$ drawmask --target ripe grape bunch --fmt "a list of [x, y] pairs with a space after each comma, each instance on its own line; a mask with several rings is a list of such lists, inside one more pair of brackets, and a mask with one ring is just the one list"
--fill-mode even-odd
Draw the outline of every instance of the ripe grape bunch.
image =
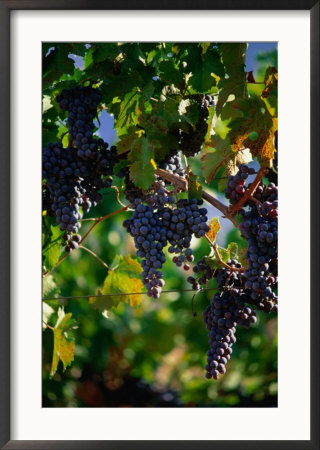
[[134, 239], [138, 257], [142, 258], [141, 264], [143, 268], [142, 279], [147, 289], [147, 294], [152, 297], [159, 298], [164, 282], [161, 269], [166, 260], [164, 252], [164, 248], [169, 244], [168, 251], [173, 255], [173, 261], [178, 267], [182, 267], [186, 271], [190, 269], [189, 263], [194, 259], [190, 245], [192, 236], [199, 238], [209, 231], [207, 223], [207, 210], [199, 207], [203, 202], [196, 199], [191, 200], [183, 199], [178, 200], [176, 204], [173, 196], [167, 194], [163, 188], [159, 188], [154, 194], [149, 196], [144, 203], [141, 199], [136, 199], [132, 206], [134, 210], [132, 217], [124, 221], [123, 225]]
[[[248, 326], [256, 322], [256, 313], [253, 307], [266, 313], [277, 312], [278, 308], [277, 289], [277, 244], [278, 188], [274, 183], [269, 183], [268, 187], [261, 181], [251, 198], [248, 198], [238, 213], [242, 217], [242, 221], [239, 225], [239, 230], [248, 243], [248, 247], [244, 256], [247, 261], [245, 269], [237, 260], [228, 260], [223, 267], [217, 268], [211, 257], [203, 257], [194, 265], [193, 270], [195, 275], [188, 277], [188, 281], [196, 290], [207, 283], [210, 279], [215, 278], [219, 292], [215, 294], [203, 315], [204, 321], [209, 332], [210, 349], [207, 354], [206, 377], [216, 379], [226, 371], [226, 364], [232, 352], [232, 345], [236, 342], [235, 334], [237, 325]], [[250, 186], [246, 186], [246, 179], [255, 173], [254, 169], [242, 164], [237, 174], [229, 177], [227, 182], [226, 195], [232, 205], [236, 204], [242, 197]]]
[[61, 141], [54, 144], [50, 143], [43, 149], [43, 177], [46, 181], [44, 206], [48, 208], [49, 214], [55, 216], [62, 230], [66, 231], [63, 238], [66, 242], [66, 250], [70, 251], [78, 247], [81, 237], [77, 233], [81, 225], [79, 221], [82, 217], [82, 213], [78, 210], [81, 206], [83, 212], [88, 212], [92, 206], [96, 206], [103, 198], [100, 190], [111, 185], [113, 168], [118, 160], [117, 152], [114, 146], [109, 149], [107, 144], [102, 139], [98, 139], [93, 136], [94, 125], [93, 120], [97, 112], [97, 107], [102, 98], [99, 90], [88, 87], [79, 87], [64, 91], [56, 98], [62, 109], [68, 111], [69, 139], [72, 145], [64, 149]]

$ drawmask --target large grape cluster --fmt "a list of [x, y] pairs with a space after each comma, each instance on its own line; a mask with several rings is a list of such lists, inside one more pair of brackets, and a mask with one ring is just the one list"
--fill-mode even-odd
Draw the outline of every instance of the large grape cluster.
[[241, 325], [247, 327], [256, 322], [256, 314], [254, 310], [246, 305], [246, 294], [241, 291], [234, 288], [232, 292], [228, 291], [217, 292], [213, 297], [210, 304], [203, 313], [203, 319], [209, 332], [209, 339], [210, 349], [207, 353], [206, 378], [213, 378], [217, 380], [220, 374], [226, 373], [226, 365], [232, 353], [232, 347], [236, 340], [235, 334], [237, 325]]
[[239, 226], [242, 236], [248, 241], [248, 248], [245, 256], [248, 262], [248, 266], [244, 272], [246, 279], [245, 288], [250, 291], [251, 302], [255, 304], [257, 308], [266, 312], [277, 311], [277, 297], [273, 290], [276, 286], [277, 281], [277, 277], [272, 271], [273, 266], [272, 264], [277, 258], [277, 223], [275, 219], [269, 216], [264, 210], [260, 211], [254, 206], [248, 211], [242, 211], [243, 221]]
[[102, 201], [102, 195], [99, 191], [103, 188], [111, 187], [113, 168], [118, 159], [116, 147], [108, 148], [108, 144], [101, 139], [93, 137], [93, 119], [96, 113], [98, 105], [101, 99], [101, 93], [96, 89], [85, 87], [80, 87], [70, 90], [64, 90], [57, 98], [61, 108], [67, 110], [69, 115], [67, 120], [69, 127], [69, 135], [72, 146], [63, 149], [61, 141], [54, 144], [50, 143], [43, 149], [43, 177], [46, 181], [44, 192], [44, 208], [48, 209], [50, 215], [55, 215], [61, 230], [67, 231], [63, 237], [66, 242], [66, 250], [70, 251], [78, 246], [79, 235], [75, 235], [81, 226], [79, 220], [83, 217], [78, 207], [81, 207], [83, 212], [88, 212], [92, 206], [95, 206]]
[[[255, 305], [257, 309], [262, 310], [267, 313], [271, 311], [277, 311], [277, 298], [275, 291], [277, 284], [277, 253], [278, 231], [277, 217], [278, 215], [278, 189], [276, 185], [271, 183], [266, 187], [262, 180], [254, 192], [253, 197], [246, 200], [243, 208], [237, 213], [242, 216], [242, 221], [239, 225], [239, 229], [242, 235], [248, 242], [248, 247], [244, 257], [247, 259], [247, 267], [243, 274], [245, 281], [245, 287], [249, 295], [251, 304]], [[227, 185], [227, 195], [232, 205], [241, 199], [247, 189], [244, 183], [248, 176], [254, 170], [245, 165], [240, 165], [238, 173], [234, 176], [229, 177]]]
[[190, 156], [194, 156], [200, 152], [204, 142], [208, 127], [207, 122], [209, 115], [209, 107], [213, 104], [212, 99], [210, 95], [196, 95], [195, 99], [198, 105], [198, 120], [194, 129], [190, 124], [188, 128], [188, 132], [182, 131], [181, 136], [180, 148], [183, 154], [188, 157]]
[[173, 261], [177, 266], [189, 270], [189, 263], [194, 259], [190, 245], [193, 236], [199, 238], [209, 231], [207, 223], [207, 210], [199, 207], [202, 201], [196, 200], [179, 199], [175, 205], [175, 199], [162, 188], [159, 188], [154, 194], [149, 196], [144, 203], [140, 199], [136, 199], [132, 205], [134, 212], [131, 218], [125, 221], [123, 225], [134, 239], [138, 255], [142, 260], [141, 264], [143, 268], [142, 276], [143, 282], [146, 286], [148, 295], [152, 297], [159, 298], [164, 283], [161, 270], [165, 260], [165, 255], [163, 250], [169, 243], [168, 252], [174, 254]]
[[165, 255], [163, 251], [167, 244], [167, 229], [163, 226], [158, 209], [160, 209], [166, 202], [173, 203], [174, 197], [160, 196], [156, 195], [150, 198], [149, 205], [142, 203], [141, 199], [136, 199], [132, 205], [134, 212], [130, 219], [124, 221], [123, 225], [134, 239], [138, 257], [142, 258], [141, 265], [143, 269], [142, 275], [142, 279], [147, 289], [147, 293], [150, 297], [159, 298], [162, 288], [165, 284], [162, 278], [163, 274], [160, 270], [165, 262]]

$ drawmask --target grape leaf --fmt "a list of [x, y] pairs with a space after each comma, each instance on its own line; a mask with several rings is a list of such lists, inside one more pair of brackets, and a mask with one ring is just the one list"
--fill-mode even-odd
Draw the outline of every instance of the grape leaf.
[[48, 242], [43, 248], [43, 263], [46, 268], [50, 271], [54, 267], [58, 261], [61, 253], [61, 242], [60, 242], [62, 235], [61, 231], [58, 226], [52, 226], [52, 224], [50, 228], [51, 234]]
[[50, 318], [54, 312], [54, 309], [49, 305], [45, 302], [43, 302], [42, 305], [42, 320], [43, 318], [42, 327], [44, 331], [47, 327], [48, 322], [50, 319]]
[[219, 222], [219, 218], [217, 217], [213, 217], [209, 225], [210, 229], [207, 233], [208, 238], [209, 238], [212, 243], [214, 242], [219, 231], [221, 227], [220, 223]]
[[219, 94], [216, 106], [216, 111], [217, 115], [221, 115], [222, 109], [226, 102], [236, 99], [247, 98], [248, 96], [245, 67], [245, 63], [247, 44], [245, 43], [227, 43], [218, 45], [225, 71], [227, 75], [219, 81]]
[[190, 171], [188, 178], [188, 198], [191, 199], [195, 198], [200, 199], [202, 198], [202, 187], [198, 182], [198, 176], [195, 175], [191, 172]]
[[53, 376], [57, 370], [58, 364], [61, 359], [65, 370], [71, 364], [74, 359], [74, 350], [75, 342], [74, 338], [70, 336], [69, 332], [73, 329], [77, 328], [77, 322], [72, 317], [72, 313], [65, 314], [64, 309], [59, 307], [58, 314], [58, 319], [56, 324], [52, 331], [54, 336], [54, 343], [52, 363], [50, 373], [50, 377], [54, 377]]
[[[124, 257], [120, 257], [120, 264], [113, 270], [108, 272], [108, 274], [105, 280], [103, 288], [97, 292], [99, 295], [108, 294], [123, 294], [119, 295], [96, 297], [91, 297], [88, 302], [91, 304], [102, 313], [106, 314], [111, 307], [117, 307], [120, 302], [124, 302], [129, 304], [132, 306], [138, 306], [141, 302], [141, 296], [140, 292], [142, 292], [143, 286], [140, 276], [142, 269], [137, 260], [133, 259], [128, 255]], [[133, 292], [136, 292], [140, 294], [130, 295], [126, 295]]]
[[238, 244], [234, 242], [230, 242], [228, 245], [227, 250], [228, 250], [230, 255], [230, 259], [238, 259]]
[[132, 164], [130, 167], [130, 178], [138, 188], [139, 187], [143, 189], [148, 189], [152, 184], [154, 180], [154, 176], [156, 168], [156, 165], [154, 161], [154, 152], [149, 140], [145, 138], [138, 138], [133, 141], [131, 148], [131, 152], [128, 154], [128, 160], [132, 162]]
[[230, 259], [230, 251], [227, 249], [225, 249], [221, 247], [219, 247], [219, 253], [222, 261], [225, 263]]
[[57, 286], [52, 274], [48, 274], [43, 279], [42, 291], [44, 297], [52, 297], [56, 294], [60, 294], [61, 291], [60, 290]]
[[230, 140], [228, 138], [224, 139], [217, 135], [213, 135], [211, 138], [211, 142], [205, 144], [204, 153], [200, 160], [204, 162], [202, 168], [204, 176], [208, 182], [212, 181], [220, 167], [225, 166], [230, 159], [233, 155], [233, 151], [230, 144]]
[[159, 77], [163, 80], [168, 84], [174, 84], [178, 86], [183, 80], [183, 73], [181, 73], [181, 72], [173, 59], [168, 59], [170, 60], [165, 60], [160, 63], [159, 66]]
[[65, 44], [55, 45], [55, 49], [46, 57], [44, 57], [43, 62], [43, 89], [49, 86], [60, 79], [63, 74], [72, 74], [74, 70], [74, 61], [69, 58], [69, 53], [70, 47]]
[[137, 122], [137, 114], [141, 110], [139, 109], [140, 105], [140, 93], [137, 92], [137, 88], [132, 91], [127, 93], [121, 103], [120, 108], [120, 112], [118, 117], [116, 121], [117, 128], [122, 128], [131, 125], [135, 125]]
[[204, 93], [211, 92], [212, 88], [216, 85], [216, 79], [222, 77], [224, 74], [224, 69], [219, 56], [218, 52], [211, 50], [202, 55], [199, 60], [200, 64], [195, 68], [193, 69], [193, 73], [188, 82], [195, 92]]

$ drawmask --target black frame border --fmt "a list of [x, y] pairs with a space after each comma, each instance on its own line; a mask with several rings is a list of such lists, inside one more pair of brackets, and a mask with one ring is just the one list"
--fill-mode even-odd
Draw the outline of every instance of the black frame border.
[[[130, 0], [118, 0], [114, 2], [103, 0], [0, 0], [0, 137], [0, 182], [1, 204], [0, 239], [0, 284], [1, 288], [0, 315], [0, 444], [2, 449], [49, 450], [113, 449], [118, 450], [221, 450], [272, 450], [320, 449], [319, 432], [319, 355], [319, 307], [320, 294], [319, 283], [320, 266], [319, 261], [320, 246], [319, 235], [320, 226], [319, 213], [320, 176], [319, 139], [319, 54], [320, 2], [315, 0], [245, 0], [216, 0], [214, 5], [212, 0], [162, 0], [160, 9], [158, 3], [152, 3], [148, 0], [136, 0], [131, 5]], [[311, 106], [311, 219], [311, 337], [311, 440], [307, 441], [201, 441], [52, 441], [20, 441], [10, 440], [10, 286], [10, 73], [10, 10], [39, 10], [97, 10], [101, 9], [114, 10], [310, 10]], [[293, 376], [297, 376], [297, 372], [293, 370]]]

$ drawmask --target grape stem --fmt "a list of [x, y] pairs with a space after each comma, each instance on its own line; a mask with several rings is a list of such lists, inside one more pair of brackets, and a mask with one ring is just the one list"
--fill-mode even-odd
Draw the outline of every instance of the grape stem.
[[244, 270], [244, 268], [240, 268], [232, 267], [227, 264], [223, 261], [219, 252], [217, 244], [213, 243], [207, 235], [205, 235], [206, 238], [210, 245], [213, 249], [217, 257], [218, 261], [222, 266], [226, 268], [230, 271], [233, 272], [237, 271], [239, 272], [243, 272]]
[[108, 266], [102, 259], [91, 250], [88, 248], [82, 245], [81, 245], [78, 247], [86, 251], [96, 258], [101, 264], [109, 270], [112, 271], [113, 269]]
[[[115, 215], [124, 211], [128, 210], [131, 205], [132, 204], [130, 204], [118, 210], [112, 212], [105, 216], [95, 219], [94, 223], [93, 224], [85, 234], [82, 238], [79, 244], [81, 245], [83, 242], [96, 226], [101, 222]], [[49, 273], [53, 272], [56, 268], [69, 254], [69, 252], [66, 252], [58, 261], [54, 267], [50, 270], [47, 270], [43, 275], [43, 277], [47, 276]]]
[[[233, 224], [236, 228], [238, 226], [235, 220], [234, 215], [229, 212], [228, 207], [210, 194], [202, 189], [202, 198], [212, 205], [216, 208], [223, 213], [224, 217], [229, 219]], [[157, 168], [156, 173], [157, 175], [166, 180], [171, 182], [174, 186], [184, 191], [187, 191], [188, 187], [187, 179], [170, 173], [165, 170]]]
[[240, 209], [242, 208], [242, 207], [246, 202], [246, 201], [252, 197], [262, 178], [267, 171], [266, 167], [265, 166], [261, 166], [260, 170], [259, 170], [255, 179], [251, 184], [250, 187], [246, 190], [244, 194], [236, 204], [228, 208], [228, 212], [233, 215]]
[[53, 331], [55, 329], [43, 320], [42, 321], [46, 327]]

